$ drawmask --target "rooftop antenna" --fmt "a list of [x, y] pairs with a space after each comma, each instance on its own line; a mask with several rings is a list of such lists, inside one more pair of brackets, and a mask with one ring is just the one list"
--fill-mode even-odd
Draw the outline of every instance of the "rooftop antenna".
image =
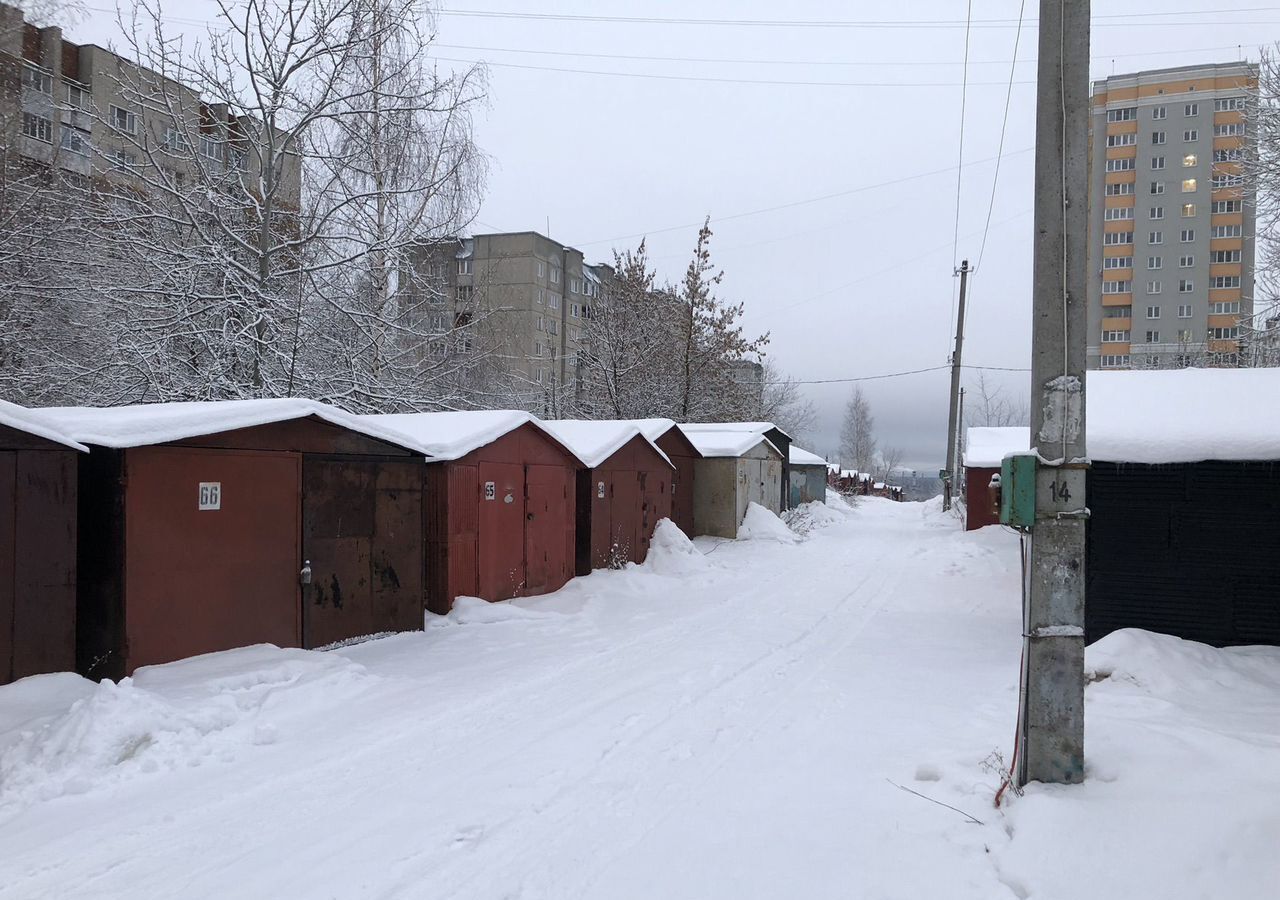
[[547, 216], [546, 221], [546, 236], [549, 237], [551, 236], [551, 233], [549, 221], [549, 216]]

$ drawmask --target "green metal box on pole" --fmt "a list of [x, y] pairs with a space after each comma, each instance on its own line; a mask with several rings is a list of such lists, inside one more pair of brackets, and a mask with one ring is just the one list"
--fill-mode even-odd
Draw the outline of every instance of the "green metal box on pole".
[[1002, 460], [1001, 479], [1000, 523], [1010, 526], [1030, 528], [1035, 524], [1035, 507], [1037, 458], [1033, 453], [1008, 455]]

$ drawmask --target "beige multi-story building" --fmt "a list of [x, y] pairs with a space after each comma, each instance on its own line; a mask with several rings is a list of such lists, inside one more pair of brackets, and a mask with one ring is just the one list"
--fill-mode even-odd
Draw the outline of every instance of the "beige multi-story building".
[[1240, 321], [1253, 313], [1254, 206], [1241, 167], [1251, 142], [1244, 115], [1257, 91], [1258, 69], [1247, 62], [1187, 66], [1114, 76], [1094, 82], [1090, 125], [1089, 368], [1147, 368], [1232, 363], [1239, 353]]
[[[225, 105], [205, 102], [196, 91], [99, 46], [67, 42], [58, 26], [39, 27], [25, 20], [21, 9], [0, 2], [0, 143], [24, 160], [88, 178], [105, 178], [141, 189], [162, 170], [172, 175], [178, 187], [195, 180], [212, 181], [239, 176], [248, 187], [258, 184], [261, 160], [251, 150], [248, 136], [255, 126], [231, 113]], [[289, 154], [278, 159], [279, 187], [274, 196], [296, 211], [300, 201], [300, 160]]]
[[424, 242], [409, 250], [406, 276], [412, 292], [426, 298], [437, 297], [458, 311], [475, 308], [488, 318], [487, 333], [494, 336], [494, 345], [506, 371], [536, 406], [546, 405], [540, 398], [553, 398], [567, 391], [571, 397], [578, 384], [579, 361], [589, 349], [586, 327], [593, 305], [607, 293], [614, 273], [608, 265], [587, 265], [581, 252], [533, 231], [479, 235]]

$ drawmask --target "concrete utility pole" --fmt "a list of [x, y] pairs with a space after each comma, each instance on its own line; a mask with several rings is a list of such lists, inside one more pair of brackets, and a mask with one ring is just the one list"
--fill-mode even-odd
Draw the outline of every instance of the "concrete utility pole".
[[1084, 707], [1085, 487], [1087, 460], [1085, 440], [1086, 263], [1090, 5], [1089, 0], [1041, 0], [1035, 169], [1031, 428], [1033, 448], [1039, 453], [1024, 627], [1024, 679], [1021, 689], [1021, 727], [1017, 782], [1071, 783], [1084, 780]]
[[953, 487], [956, 482], [956, 454], [958, 419], [958, 402], [960, 386], [962, 352], [967, 282], [967, 275], [970, 270], [968, 260], [963, 260], [959, 269], [960, 285], [955, 344], [952, 360], [952, 366], [950, 390], [947, 455], [946, 460], [946, 475], [944, 479], [943, 510], [951, 510]]

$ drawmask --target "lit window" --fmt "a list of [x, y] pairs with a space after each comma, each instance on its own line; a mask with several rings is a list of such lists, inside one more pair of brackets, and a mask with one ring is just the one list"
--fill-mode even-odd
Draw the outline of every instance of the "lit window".
[[1181, 213], [1183, 217], [1194, 217], [1196, 214], [1196, 205], [1193, 203], [1186, 203], [1188, 204], [1183, 204]]
[[1197, 154], [1186, 154], [1183, 159], [1183, 167], [1193, 167], [1197, 165], [1198, 159]]
[[1182, 180], [1182, 192], [1194, 192], [1197, 188], [1197, 179], [1192, 178]]

